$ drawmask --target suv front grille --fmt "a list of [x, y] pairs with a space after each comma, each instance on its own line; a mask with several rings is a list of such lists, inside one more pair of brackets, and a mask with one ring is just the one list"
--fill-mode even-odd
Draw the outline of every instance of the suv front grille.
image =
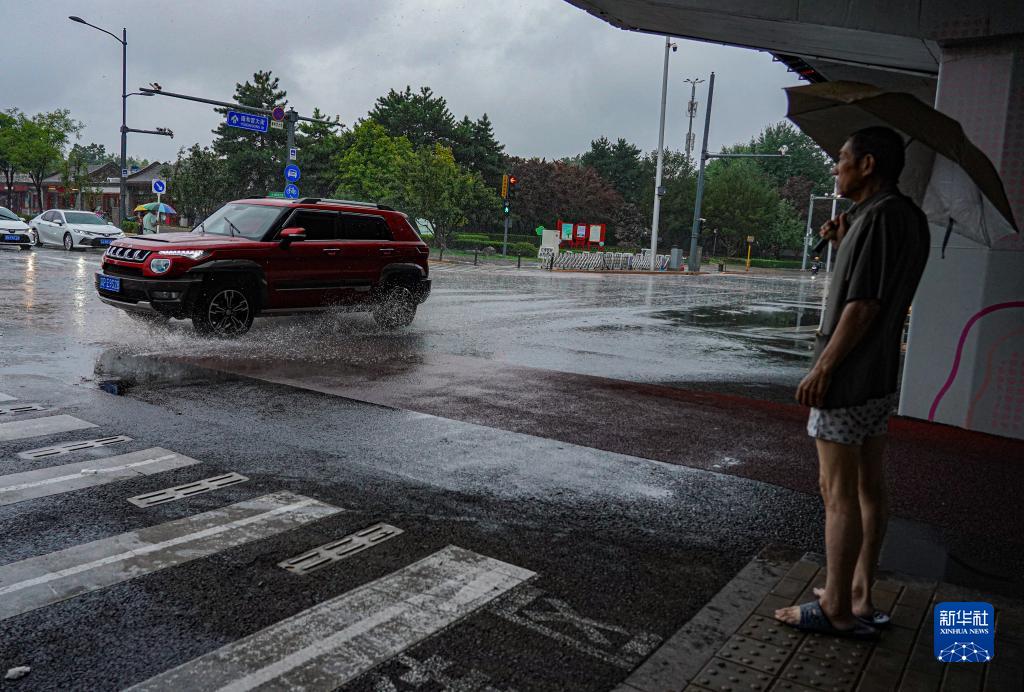
[[112, 246], [106, 251], [106, 255], [112, 258], [124, 261], [135, 262], [143, 262], [151, 253], [151, 251], [130, 248], [118, 246]]
[[103, 274], [123, 276], [138, 277], [145, 276], [141, 267], [121, 266], [109, 263], [103, 266]]

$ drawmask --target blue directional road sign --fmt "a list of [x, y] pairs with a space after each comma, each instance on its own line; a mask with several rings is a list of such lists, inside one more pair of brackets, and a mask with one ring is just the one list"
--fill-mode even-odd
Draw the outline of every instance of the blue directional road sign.
[[153, 179], [151, 185], [152, 192], [158, 194], [162, 194], [166, 192], [166, 181], [159, 179]]
[[285, 167], [284, 171], [285, 179], [289, 182], [297, 182], [301, 177], [301, 173], [299, 167], [295, 164], [290, 164]]
[[284, 190], [284, 194], [286, 198], [291, 199], [297, 199], [299, 196], [299, 190], [297, 186], [293, 184], [287, 184]]
[[226, 124], [231, 127], [252, 131], [261, 132], [267, 132], [269, 125], [269, 118], [264, 116], [238, 112], [229, 110], [226, 117]]

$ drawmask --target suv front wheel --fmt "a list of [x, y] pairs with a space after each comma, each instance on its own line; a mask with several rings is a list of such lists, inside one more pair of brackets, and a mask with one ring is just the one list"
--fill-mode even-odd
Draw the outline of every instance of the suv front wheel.
[[242, 335], [250, 329], [255, 315], [255, 304], [250, 290], [243, 283], [226, 283], [212, 285], [198, 300], [193, 309], [192, 321], [197, 333], [220, 337], [233, 337]]
[[373, 316], [377, 324], [382, 328], [388, 330], [405, 327], [412, 323], [416, 313], [417, 301], [409, 288], [401, 285], [394, 285], [387, 287], [373, 309]]

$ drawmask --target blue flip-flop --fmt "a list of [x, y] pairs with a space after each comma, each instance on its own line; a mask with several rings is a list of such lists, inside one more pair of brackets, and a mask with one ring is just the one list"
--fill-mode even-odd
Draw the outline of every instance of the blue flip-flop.
[[876, 609], [869, 617], [855, 616], [863, 624], [877, 628], [887, 628], [891, 623], [891, 616], [886, 612]]
[[858, 621], [857, 625], [849, 629], [839, 629], [834, 626], [823, 611], [818, 600], [800, 605], [800, 621], [795, 627], [804, 632], [825, 634], [832, 636], [866, 640], [878, 639], [879, 633], [876, 628], [866, 623]]

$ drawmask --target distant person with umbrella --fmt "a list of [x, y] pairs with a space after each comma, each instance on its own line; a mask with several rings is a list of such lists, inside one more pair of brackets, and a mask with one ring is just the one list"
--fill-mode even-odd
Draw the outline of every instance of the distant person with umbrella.
[[175, 210], [167, 204], [160, 202], [153, 202], [140, 205], [134, 210], [137, 212], [145, 211], [146, 213], [142, 220], [142, 234], [154, 234], [159, 232], [159, 224], [163, 221], [165, 221], [168, 214], [176, 214]]
[[776, 618], [801, 630], [871, 639], [889, 622], [889, 615], [874, 608], [871, 590], [888, 517], [883, 459], [889, 416], [896, 405], [902, 331], [907, 313], [928, 259], [930, 240], [927, 218], [915, 202], [896, 187], [905, 163], [903, 138], [892, 129], [877, 126], [861, 129], [848, 136], [834, 167], [839, 193], [855, 203], [848, 211], [822, 225], [821, 235], [837, 248], [836, 261], [812, 368], [799, 385], [795, 398], [811, 409], [807, 429], [817, 444], [820, 485], [826, 512], [825, 535], [828, 574], [824, 589], [816, 589], [817, 600], [775, 611]]

